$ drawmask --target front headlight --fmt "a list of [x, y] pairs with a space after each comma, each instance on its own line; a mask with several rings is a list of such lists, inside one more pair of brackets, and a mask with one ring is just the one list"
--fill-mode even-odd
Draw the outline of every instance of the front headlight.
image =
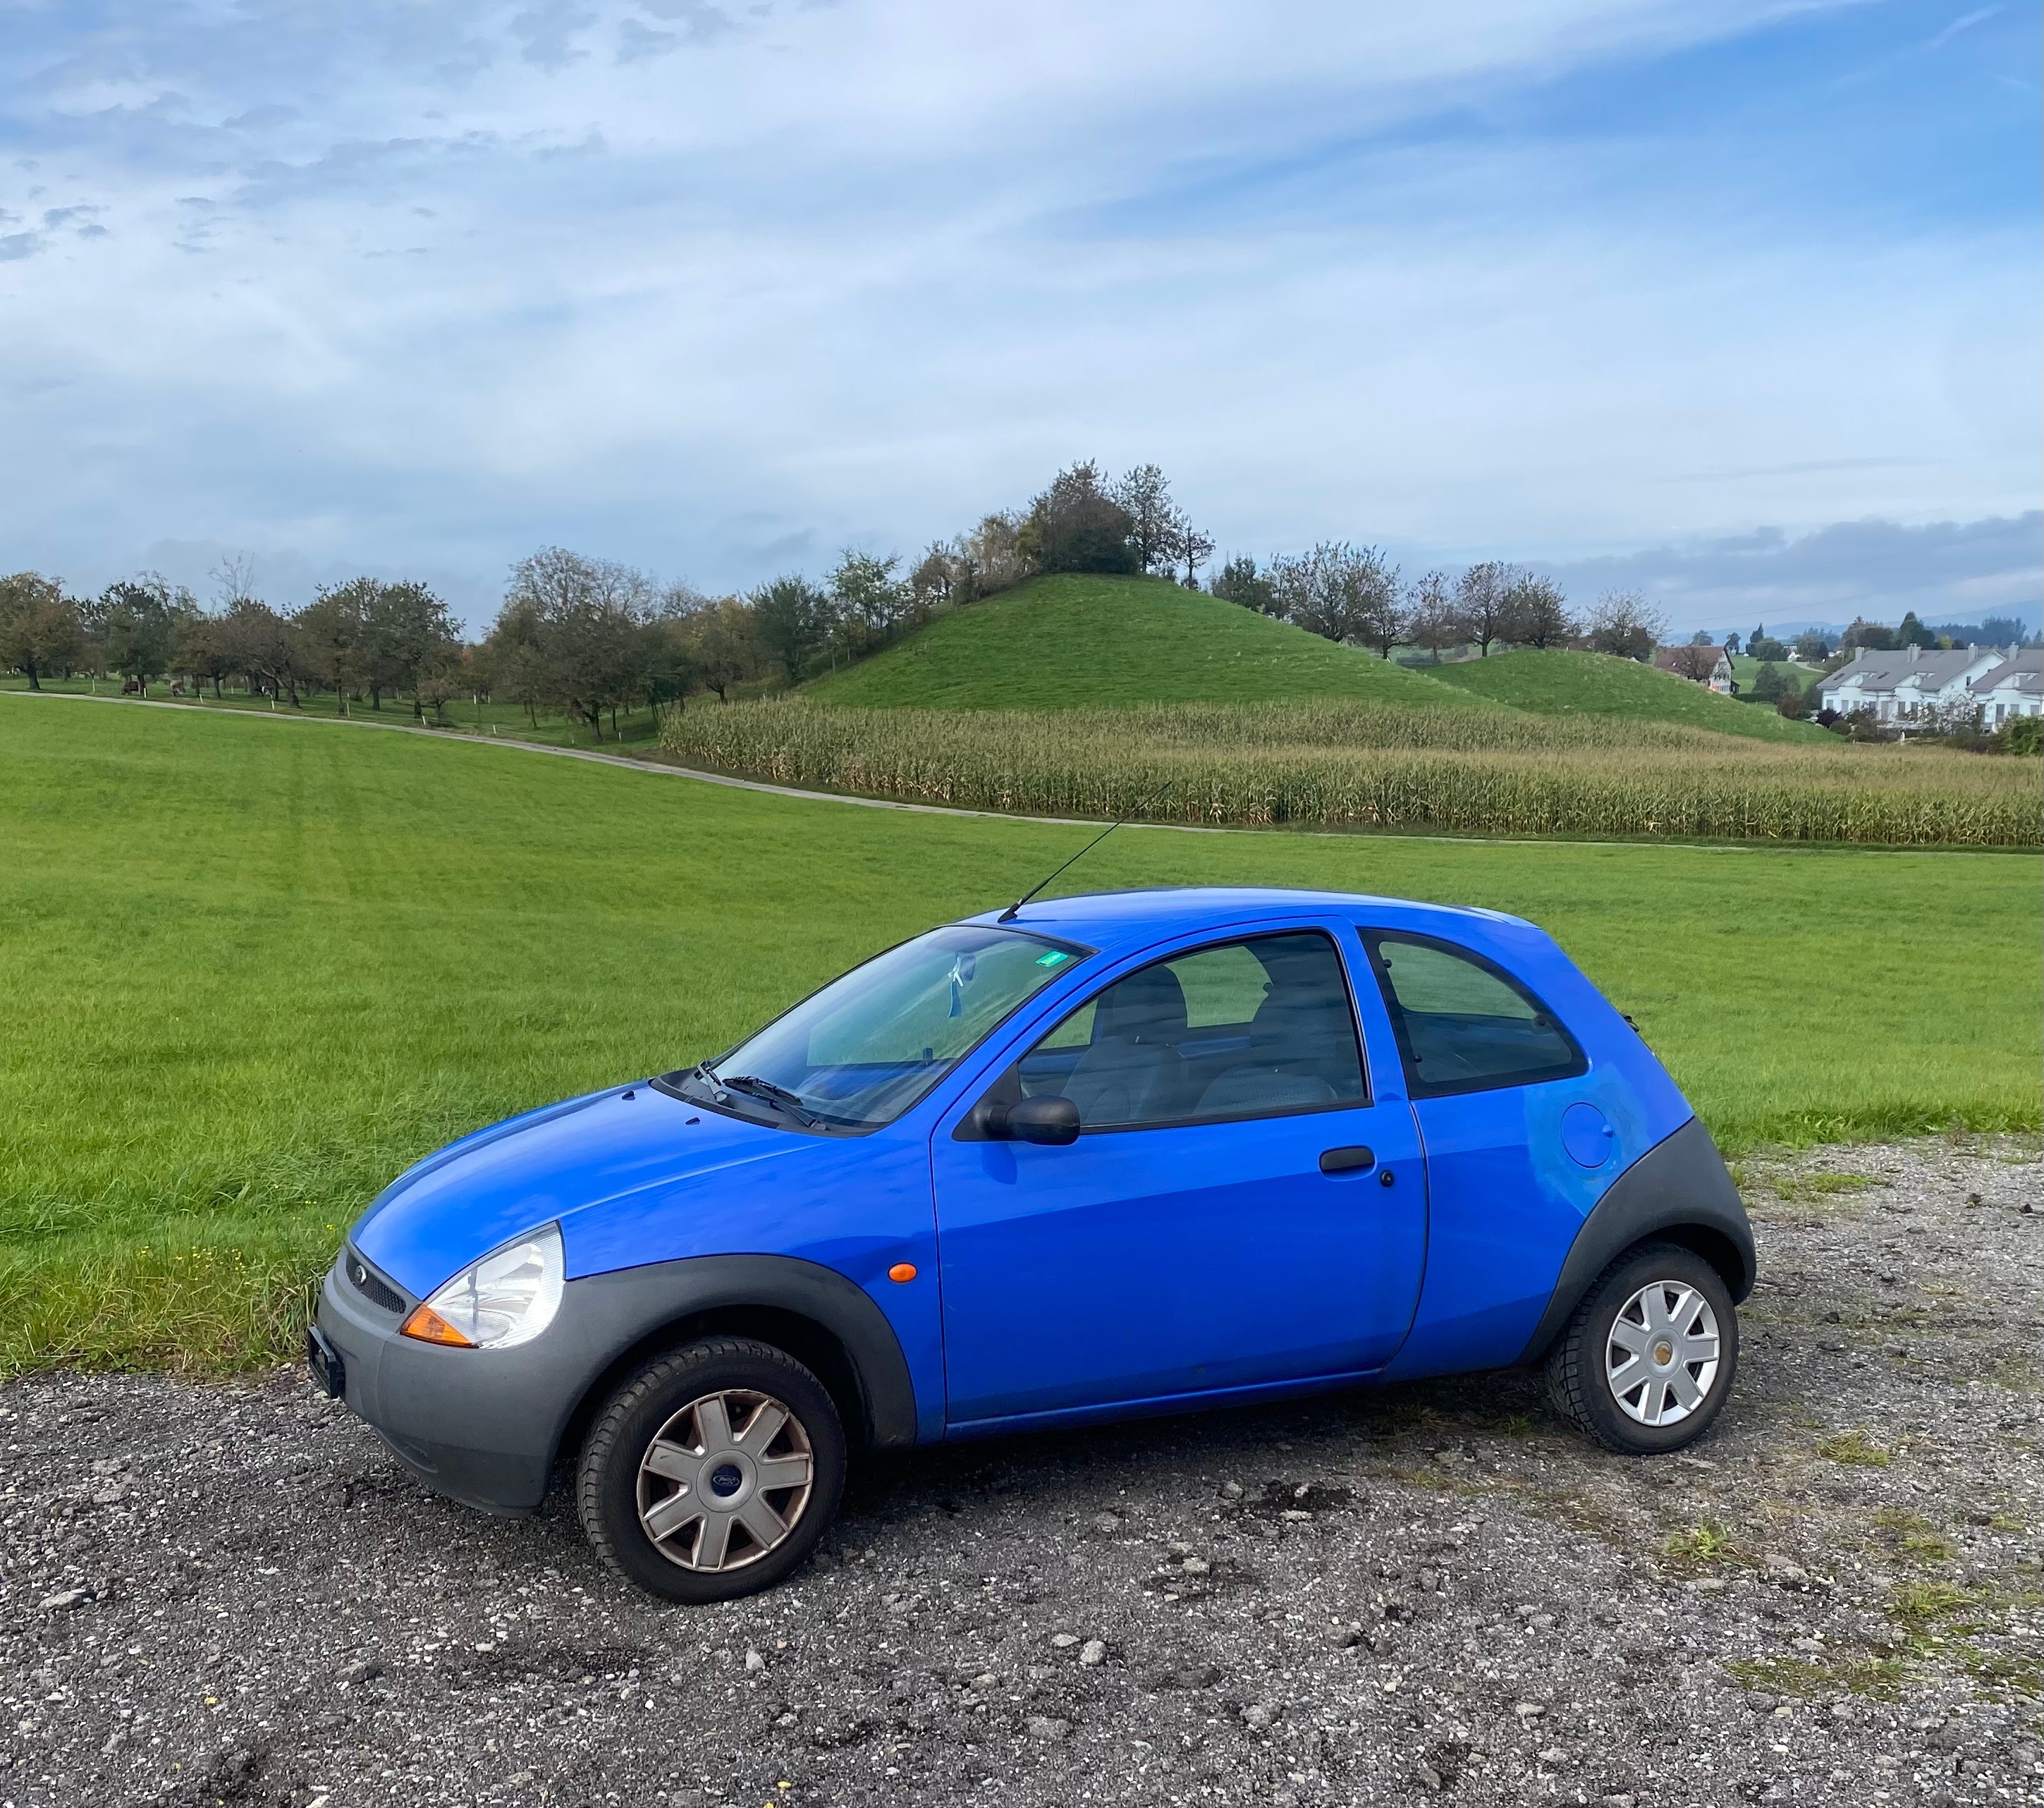
[[545, 1331], [556, 1314], [564, 1289], [564, 1260], [559, 1225], [552, 1223], [495, 1250], [449, 1280], [409, 1316], [402, 1328], [402, 1334], [422, 1341], [461, 1348], [503, 1348], [528, 1342]]

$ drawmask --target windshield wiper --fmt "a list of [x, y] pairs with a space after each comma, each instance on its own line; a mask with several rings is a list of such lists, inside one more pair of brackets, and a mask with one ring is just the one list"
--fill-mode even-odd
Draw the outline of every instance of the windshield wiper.
[[712, 1076], [712, 1083], [728, 1091], [737, 1091], [778, 1106], [798, 1119], [806, 1127], [814, 1127], [818, 1121], [796, 1093], [770, 1081], [751, 1075]]

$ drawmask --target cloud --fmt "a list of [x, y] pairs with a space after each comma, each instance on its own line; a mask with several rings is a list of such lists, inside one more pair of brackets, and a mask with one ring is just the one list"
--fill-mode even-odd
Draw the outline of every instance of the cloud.
[[[724, 587], [851, 543], [907, 548], [1024, 496], [1074, 456], [1162, 462], [1224, 547], [1264, 554], [1334, 534], [1387, 543], [1409, 564], [1504, 556], [1582, 569], [1653, 546], [1683, 595], [1713, 596], [1699, 560], [1755, 521], [1781, 522], [1784, 548], [1869, 518], [1909, 530], [2022, 514], [2036, 465], [2034, 196], [1974, 180], [1908, 136], [1943, 130], [1984, 169], [2034, 138], [2035, 102], [1992, 87], [2033, 23], [2011, 9], [1840, 99], [1818, 75], [1920, 44], [1923, 28], [1875, 6], [1783, 0], [1448, 0], [1425, 9], [1374, 0], [983, 0], [717, 7], [704, 0], [367, 0], [340, 9], [271, 0], [184, 11], [136, 0], [17, 10], [0, 50], [0, 145], [17, 163], [0, 248], [11, 362], [62, 379], [15, 406], [0, 473], [14, 506], [0, 563], [121, 567], [165, 538], [288, 550], [322, 571], [354, 562], [455, 572], [482, 609], [513, 557], [551, 539]], [[1753, 583], [1823, 588], [1755, 551]]]
[[1762, 618], [1777, 625], [1815, 621], [1842, 624], [1855, 616], [1894, 622], [1911, 609], [1928, 621], [1962, 621], [2015, 611], [2037, 620], [2036, 598], [2044, 583], [2044, 510], [2015, 516], [1911, 525], [1879, 519], [1841, 522], [1800, 536], [1777, 529], [1561, 565], [1554, 573], [1581, 599], [1609, 589], [1639, 589], [1662, 602], [1681, 628], [1742, 629]]

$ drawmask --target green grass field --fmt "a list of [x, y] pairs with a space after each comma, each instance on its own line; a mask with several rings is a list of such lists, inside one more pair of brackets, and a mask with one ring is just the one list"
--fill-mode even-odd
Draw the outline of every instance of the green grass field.
[[1589, 714], [1641, 721], [1675, 722], [1719, 733], [1807, 744], [1826, 737], [1827, 731], [1810, 724], [1787, 721], [1773, 713], [1711, 691], [1706, 687], [1631, 660], [1579, 652], [1528, 650], [1443, 665], [1427, 674], [1470, 698], [1481, 698], [1544, 714]]
[[[1806, 692], [1825, 675], [1821, 671], [1800, 664], [1792, 660], [1775, 662], [1777, 672], [1785, 681]], [[1764, 663], [1741, 654], [1731, 656], [1735, 678], [1743, 692], [1750, 691]]]
[[[62, 1361], [225, 1366], [289, 1352], [306, 1287], [359, 1207], [411, 1159], [467, 1129], [529, 1105], [705, 1056], [863, 955], [934, 921], [1012, 898], [1077, 848], [1085, 830], [766, 796], [475, 744], [215, 714], [0, 698], [0, 961], [9, 977], [0, 1076], [0, 1371]], [[1494, 906], [1546, 925], [1642, 1028], [1727, 1146], [2040, 1122], [2038, 863], [2026, 856], [1186, 834], [1130, 828], [1072, 875], [1073, 888], [1212, 882], [1322, 886]]]
[[1066, 575], [1035, 579], [1009, 593], [952, 611], [882, 653], [803, 687], [816, 700], [855, 707], [1052, 709], [1153, 702], [1243, 702], [1318, 696], [1437, 704], [1454, 702], [1426, 676], [1162, 579]]

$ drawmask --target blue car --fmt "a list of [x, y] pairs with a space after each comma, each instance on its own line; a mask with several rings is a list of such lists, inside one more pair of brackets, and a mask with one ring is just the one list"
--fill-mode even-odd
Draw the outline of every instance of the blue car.
[[1456, 1372], [1543, 1364], [1559, 1414], [1614, 1451], [1665, 1453], [1699, 1437], [1727, 1398], [1755, 1258], [1747, 1217], [1711, 1137], [1634, 1029], [1537, 927], [1504, 914], [1349, 894], [1185, 889], [1058, 898], [936, 928], [858, 966], [716, 1060], [529, 1113], [455, 1141], [396, 1179], [356, 1222], [325, 1282], [309, 1341], [312, 1369], [427, 1483], [482, 1509], [527, 1512], [541, 1502], [557, 1460], [572, 1460], [579, 1518], [595, 1548], [636, 1583], [682, 1602], [722, 1600], [775, 1583], [811, 1552], [837, 1509], [849, 1452], [1246, 1402]]

